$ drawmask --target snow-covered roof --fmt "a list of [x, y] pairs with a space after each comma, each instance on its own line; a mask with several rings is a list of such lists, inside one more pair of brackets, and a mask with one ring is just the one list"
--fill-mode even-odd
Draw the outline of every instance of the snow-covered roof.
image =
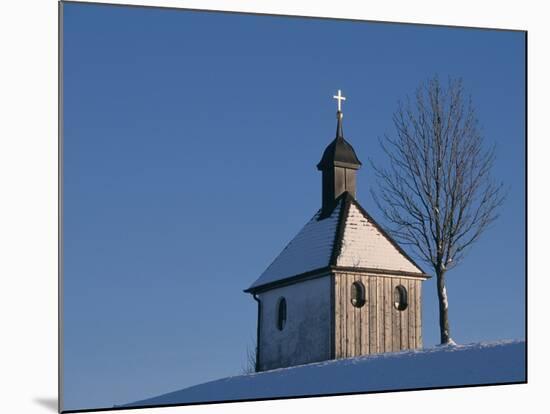
[[331, 214], [323, 219], [319, 219], [321, 211], [317, 212], [313, 217], [290, 242], [261, 275], [246, 291], [252, 291], [287, 279], [333, 266], [338, 267], [368, 269], [386, 272], [403, 272], [425, 276], [424, 272], [391, 238], [358, 203], [347, 191], [337, 199], [335, 207]]
[[345, 222], [343, 234], [341, 240], [341, 245], [339, 254], [336, 260], [336, 266], [382, 269], [404, 272], [423, 273], [421, 269], [404, 254], [399, 248], [375, 223], [361, 208], [357, 203], [351, 202], [344, 218]]
[[251, 289], [293, 276], [328, 266], [332, 254], [334, 241], [340, 215], [343, 200], [339, 200], [331, 215], [319, 221], [320, 210], [313, 217], [300, 231], [252, 285], [249, 289]]

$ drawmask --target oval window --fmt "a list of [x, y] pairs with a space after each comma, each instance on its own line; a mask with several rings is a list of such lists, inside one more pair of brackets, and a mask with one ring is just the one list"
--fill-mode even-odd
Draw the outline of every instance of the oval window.
[[353, 306], [358, 308], [362, 307], [365, 303], [365, 289], [363, 284], [359, 281], [352, 282], [350, 296], [351, 298], [351, 302]]
[[280, 298], [278, 302], [277, 317], [277, 328], [282, 331], [286, 323], [287, 313], [286, 299], [283, 297], [281, 298]]
[[408, 298], [407, 291], [405, 287], [401, 285], [399, 285], [395, 287], [394, 292], [394, 306], [397, 310], [402, 311], [406, 309], [408, 305]]

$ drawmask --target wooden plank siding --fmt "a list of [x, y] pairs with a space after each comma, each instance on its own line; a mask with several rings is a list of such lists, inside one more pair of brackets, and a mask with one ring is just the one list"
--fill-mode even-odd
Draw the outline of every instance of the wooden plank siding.
[[[348, 333], [349, 337], [348, 348], [348, 353], [347, 351], [348, 357], [355, 356], [355, 316], [355, 308], [349, 306], [348, 316], [348, 321], [347, 319], [348, 327]], [[350, 285], [349, 276], [346, 285], [346, 303], [351, 303]]]
[[366, 354], [370, 353], [369, 346], [370, 341], [369, 328], [369, 318], [370, 316], [368, 300], [369, 284], [369, 278], [360, 278], [365, 288], [365, 298], [367, 301], [363, 307], [359, 309], [361, 314], [361, 354]]
[[368, 279], [369, 285], [367, 300], [367, 306], [369, 306], [369, 334], [370, 338], [369, 345], [369, 354], [377, 353], [376, 342], [376, 337], [377, 333], [376, 326], [376, 281], [376, 275]]
[[395, 311], [394, 305], [393, 294], [395, 288], [398, 284], [398, 279], [391, 278], [391, 285], [390, 294], [391, 306], [390, 311], [392, 319], [392, 352], [396, 352], [400, 350], [400, 324], [399, 313]]
[[333, 327], [334, 337], [332, 340], [334, 344], [334, 358], [338, 359], [342, 358], [341, 349], [341, 340], [342, 336], [341, 327], [341, 310], [342, 308], [339, 301], [340, 297], [339, 291], [341, 283], [341, 278], [334, 275], [331, 275], [334, 281], [333, 286], [334, 291], [333, 298], [334, 307], [333, 311], [334, 315], [334, 325]]
[[391, 311], [392, 307], [391, 290], [391, 278], [383, 278], [382, 282], [384, 287], [384, 332], [384, 351], [389, 353], [392, 349], [392, 322]]
[[[415, 327], [416, 321], [414, 318], [414, 302], [410, 302], [408, 307], [409, 311], [407, 311], [409, 319], [408, 325], [409, 329], [409, 349], [416, 349], [416, 339], [415, 335], [416, 325]], [[408, 280], [409, 288], [409, 298], [414, 298], [415, 286], [416, 284], [414, 280]]]
[[[385, 276], [377, 274], [353, 273], [335, 273], [333, 286], [334, 292], [334, 358], [347, 358], [361, 355], [420, 348], [422, 344], [421, 331], [421, 280], [399, 276]], [[366, 304], [359, 308], [353, 306], [351, 302], [351, 286], [356, 281], [360, 281], [365, 289]], [[406, 310], [400, 311], [394, 307], [394, 290], [399, 284], [407, 288], [408, 304]]]
[[377, 319], [377, 334], [378, 332], [377, 340], [377, 344], [378, 352], [385, 352], [384, 330], [384, 317], [386, 313], [384, 310], [384, 303], [383, 288], [384, 284], [383, 277], [377, 277], [376, 291], [377, 297], [377, 307], [376, 311], [378, 316]]
[[[347, 326], [346, 321], [347, 317], [346, 296], [345, 289], [346, 282], [345, 278], [341, 278], [340, 289], [340, 294], [339, 292], [341, 311], [341, 328], [342, 336], [340, 340], [341, 346], [341, 353], [343, 358], [347, 358], [347, 347], [346, 343], [347, 339]], [[338, 275], [335, 277], [339, 277]]]
[[416, 324], [415, 322], [416, 330], [416, 348], [422, 348], [423, 344], [422, 335], [422, 281], [416, 281], [415, 298], [415, 314]]
[[[409, 307], [403, 311], [398, 312], [400, 319], [400, 324], [401, 328], [400, 335], [400, 350], [408, 349], [408, 317]], [[406, 280], [400, 279], [400, 285], [405, 287], [409, 293], [408, 286], [408, 281]]]
[[[349, 307], [348, 313], [350, 317], [348, 320], [349, 339], [349, 345], [348, 354], [350, 357], [355, 355], [361, 350], [356, 349], [358, 345], [359, 341], [358, 334], [358, 325], [359, 319], [355, 308]], [[351, 284], [354, 280], [348, 276], [346, 279], [346, 289], [347, 299], [346, 303], [351, 303]]]

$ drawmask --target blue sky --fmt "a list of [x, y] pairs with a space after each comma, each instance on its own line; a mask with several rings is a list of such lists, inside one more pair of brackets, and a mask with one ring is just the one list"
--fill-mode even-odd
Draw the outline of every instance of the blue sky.
[[[330, 97], [340, 88], [348, 98], [344, 105], [344, 133], [365, 165], [358, 173], [357, 199], [379, 222], [384, 223], [368, 192], [375, 180], [367, 159], [383, 161], [377, 138], [392, 131], [391, 117], [397, 103], [431, 75], [462, 77], [475, 106], [487, 144], [498, 145], [494, 175], [510, 189], [499, 220], [477, 243], [463, 264], [448, 274], [451, 330], [457, 343], [524, 337], [525, 200], [524, 34], [516, 32], [448, 28], [91, 5], [65, 4], [64, 9], [64, 346], [64, 409], [109, 407], [240, 372], [246, 362], [246, 348], [255, 346], [256, 304], [244, 291], [321, 206], [321, 177], [315, 166], [335, 132], [335, 101]], [[424, 283], [423, 327], [424, 345], [438, 343], [436, 290], [434, 279]]]

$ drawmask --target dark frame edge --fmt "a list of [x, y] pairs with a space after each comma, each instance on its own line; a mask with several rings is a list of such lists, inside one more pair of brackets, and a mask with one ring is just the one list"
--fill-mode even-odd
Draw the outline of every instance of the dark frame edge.
[[64, 25], [63, 1], [59, 1], [58, 4], [58, 218], [58, 301], [58, 337], [58, 381], [57, 412], [62, 413], [64, 389], [63, 388], [63, 355], [64, 351], [63, 342], [63, 242], [63, 141], [63, 108], [64, 100], [63, 67], [64, 57], [63, 53]]
[[528, 270], [527, 270], [529, 258], [527, 245], [528, 243], [528, 233], [529, 229], [528, 222], [528, 200], [527, 202], [529, 183], [526, 176], [529, 174], [529, 169], [527, 168], [528, 146], [527, 142], [528, 138], [527, 128], [529, 121], [527, 106], [528, 106], [528, 55], [527, 51], [529, 42], [528, 41], [527, 29], [524, 33], [525, 37], [525, 102], [525, 135], [524, 139], [525, 143], [525, 304], [524, 302], [525, 310], [525, 383], [528, 383], [528, 355], [529, 343], [527, 340], [527, 330], [528, 321], [527, 314], [529, 310], [527, 304], [529, 303], [527, 299], [528, 293]]

